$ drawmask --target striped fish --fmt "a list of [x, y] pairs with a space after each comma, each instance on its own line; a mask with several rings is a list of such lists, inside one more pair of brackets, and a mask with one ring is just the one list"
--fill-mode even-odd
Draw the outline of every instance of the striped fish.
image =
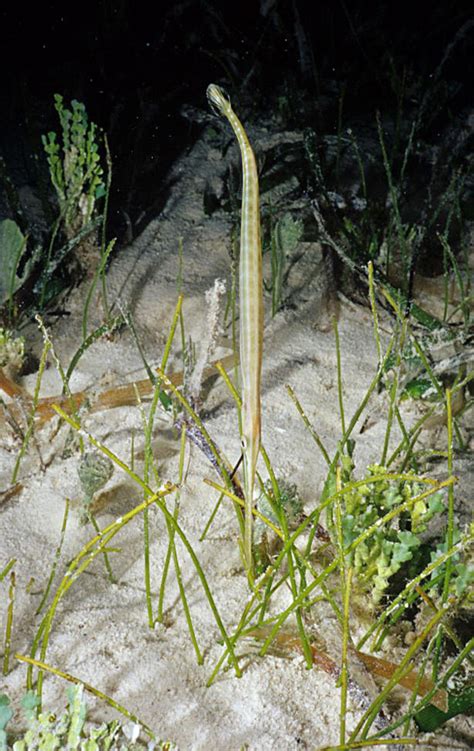
[[242, 400], [242, 439], [245, 509], [244, 555], [248, 572], [251, 579], [253, 568], [252, 541], [252, 513], [257, 461], [260, 449], [261, 423], [261, 376], [263, 337], [263, 297], [258, 174], [255, 157], [244, 128], [232, 108], [229, 100], [218, 86], [211, 84], [206, 91], [211, 107], [230, 122], [240, 148], [243, 175], [239, 275], [240, 297], [240, 353]]

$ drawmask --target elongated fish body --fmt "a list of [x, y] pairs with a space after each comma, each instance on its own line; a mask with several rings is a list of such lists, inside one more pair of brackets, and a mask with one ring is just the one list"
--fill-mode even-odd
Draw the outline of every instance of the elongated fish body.
[[207, 90], [207, 96], [212, 106], [229, 121], [239, 144], [241, 154], [243, 177], [239, 272], [240, 300], [240, 351], [242, 402], [242, 434], [245, 510], [245, 528], [244, 551], [249, 574], [252, 570], [252, 512], [257, 460], [260, 448], [261, 422], [261, 376], [263, 337], [263, 306], [262, 261], [260, 226], [259, 190], [256, 160], [245, 130], [232, 108], [229, 100], [218, 86], [211, 84]]

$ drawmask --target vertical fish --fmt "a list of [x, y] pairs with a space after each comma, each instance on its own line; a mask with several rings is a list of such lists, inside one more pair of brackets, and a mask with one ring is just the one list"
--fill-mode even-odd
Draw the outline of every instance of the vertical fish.
[[244, 554], [249, 575], [252, 576], [252, 512], [257, 460], [260, 449], [261, 419], [261, 376], [263, 337], [263, 296], [258, 173], [254, 154], [244, 128], [232, 108], [229, 100], [218, 86], [211, 84], [207, 90], [208, 99], [213, 108], [228, 120], [238, 141], [241, 155], [243, 178], [241, 222], [239, 280], [240, 296], [240, 352], [242, 399], [242, 436], [245, 512]]

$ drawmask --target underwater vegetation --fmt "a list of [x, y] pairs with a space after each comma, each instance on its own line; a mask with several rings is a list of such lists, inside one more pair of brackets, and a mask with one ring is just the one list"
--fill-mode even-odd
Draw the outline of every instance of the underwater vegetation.
[[[10, 650], [15, 622], [15, 559], [2, 563], [0, 582], [6, 592], [3, 673], [7, 676], [14, 661], [27, 664], [24, 705], [29, 728], [21, 738], [7, 727], [12, 711], [6, 696], [0, 696], [0, 749], [55, 748], [66, 741], [68, 749], [139, 749], [139, 731], [149, 737], [148, 748], [174, 748], [132, 713], [90, 685], [84, 687], [127, 717], [131, 724], [86, 725], [82, 681], [48, 662], [48, 648], [60, 603], [74, 595], [74, 585], [96, 560], [103, 561], [110, 584], [115, 583], [114, 558], [122, 553], [111, 542], [138, 517], [143, 521], [144, 615], [151, 629], [165, 621], [165, 604], [173, 575], [197, 664], [205, 663], [205, 653], [182, 572], [183, 555], [190, 560], [215, 622], [222, 654], [209, 670], [207, 686], [229, 668], [239, 678], [245, 669], [241, 651], [251, 640], [260, 655], [302, 653], [306, 667], [323, 669], [340, 686], [339, 749], [368, 748], [384, 741], [415, 746], [417, 731], [434, 733], [449, 719], [473, 710], [473, 637], [466, 637], [459, 624], [473, 622], [473, 526], [456, 522], [455, 454], [469, 451], [463, 419], [472, 405], [473, 362], [462, 354], [472, 335], [472, 293], [462, 249], [453, 251], [455, 223], [462, 227], [460, 206], [464, 174], [461, 168], [439, 192], [433, 215], [444, 217], [441, 225], [405, 217], [402, 205], [415, 129], [389, 155], [380, 118], [377, 128], [389, 200], [373, 206], [367, 186], [365, 158], [351, 133], [330, 144], [335, 162], [327, 166], [327, 154], [315, 132], [305, 132], [301, 149], [314, 195], [300, 212], [291, 201], [267, 200], [263, 213], [263, 254], [270, 253], [270, 278], [263, 285], [259, 197], [267, 191], [263, 178], [259, 189], [257, 166], [247, 133], [222, 89], [211, 84], [207, 96], [232, 127], [239, 144], [244, 176], [240, 209], [239, 346], [228, 359], [207, 364], [198, 362], [185, 344], [183, 298], [179, 293], [158, 368], [145, 363], [147, 379], [105, 389], [94, 396], [71, 390], [70, 379], [86, 349], [122, 325], [130, 329], [142, 354], [131, 316], [112, 317], [107, 297], [106, 266], [114, 244], [106, 241], [107, 198], [111, 172], [104, 179], [95, 126], [89, 122], [83, 105], [73, 101], [69, 111], [59, 95], [54, 99], [62, 134], [49, 133], [43, 141], [59, 212], [46, 245], [30, 250], [27, 234], [8, 218], [0, 224], [1, 277], [0, 386], [10, 399], [2, 404], [4, 419], [21, 445], [6, 498], [21, 492], [21, 465], [32, 441], [54, 417], [70, 429], [72, 451], [76, 452], [82, 521], [91, 526], [91, 537], [66, 565], [58, 565], [70, 508], [66, 502], [58, 548], [50, 552], [51, 566], [28, 655]], [[260, 434], [264, 286], [273, 317], [290, 303], [289, 274], [310, 224], [321, 242], [338, 256], [345, 292], [353, 286], [371, 311], [378, 362], [371, 382], [353, 415], [345, 414], [341, 349], [337, 320], [334, 324], [340, 429], [335, 452], [326, 447], [290, 385], [287, 394], [301, 418], [301, 440], [311, 439], [323, 457], [327, 472], [322, 494], [303, 500], [295, 484], [279, 477]], [[210, 518], [202, 520], [201, 546], [225, 502], [235, 510], [235, 534], [248, 590], [239, 620], [228, 622], [197, 551], [200, 547], [180, 521], [180, 493], [185, 480], [186, 442], [192, 441], [218, 478], [207, 483], [219, 496]], [[41, 317], [37, 319], [44, 341], [34, 394], [29, 394], [16, 382], [26, 344], [18, 335], [22, 320], [34, 312], [43, 313], [56, 295], [56, 271], [70, 261], [74, 274], [86, 276], [82, 346], [64, 367]], [[142, 469], [124, 460], [83, 426], [84, 414], [130, 404], [142, 412], [145, 451]], [[231, 466], [209, 433], [200, 408], [200, 390], [208, 376], [217, 372], [235, 403], [242, 446], [243, 473]], [[445, 275], [455, 278], [457, 298], [452, 306], [447, 287], [442, 313], [424, 310], [413, 297], [414, 271], [430, 233], [438, 238]], [[111, 477], [119, 467], [140, 493], [141, 502], [102, 529], [93, 502]], [[378, 455], [368, 467], [356, 466], [357, 428], [375, 394], [386, 396], [385, 436]], [[152, 445], [157, 413], [165, 417], [179, 442], [179, 464], [172, 483], [161, 478]], [[152, 590], [150, 509], [162, 514], [169, 542], [156, 597]], [[356, 155], [361, 195], [353, 196], [352, 210], [344, 216], [336, 189], [344, 155], [351, 151]], [[48, 672], [73, 685], [67, 711], [58, 717], [43, 711], [42, 686]], [[48, 357], [60, 375], [64, 393], [45, 398], [39, 394]], [[430, 419], [439, 416], [444, 444], [427, 452], [419, 440]], [[412, 426], [404, 423], [402, 403], [408, 398], [425, 399], [426, 411]], [[88, 309], [100, 281], [104, 324], [90, 332]], [[348, 728], [348, 703], [362, 690], [366, 700], [356, 727]], [[182, 346], [183, 373], [167, 373], [171, 349]], [[370, 678], [380, 680], [375, 696], [359, 685], [360, 663]], [[386, 704], [399, 687], [404, 691], [400, 710], [388, 719]], [[326, 613], [333, 617], [337, 654], [321, 626]], [[435, 362], [431, 349], [438, 343], [453, 346], [453, 352]], [[381, 336], [380, 309], [390, 312], [392, 327], [387, 337]], [[430, 476], [430, 461], [444, 461], [443, 479]], [[403, 653], [397, 661], [388, 659], [393, 641]], [[228, 178], [229, 204], [240, 204]], [[236, 308], [229, 304], [233, 326], [236, 330]], [[216, 288], [208, 303], [224, 294]], [[238, 363], [241, 375], [232, 377]]]
[[[10, 188], [6, 192], [12, 217], [0, 221], [0, 323], [11, 330], [18, 330], [34, 313], [43, 312], [62, 294], [86, 275], [91, 281], [91, 290], [95, 289], [99, 276], [102, 281], [102, 302], [107, 307], [105, 283], [105, 267], [114, 242], [105, 243], [108, 197], [111, 175], [111, 164], [106, 140], [101, 137], [94, 123], [90, 123], [84, 105], [74, 99], [69, 110], [64, 104], [62, 95], [55, 95], [55, 105], [60, 125], [60, 135], [51, 130], [42, 140], [53, 191], [48, 197], [56, 217], [51, 227], [45, 232], [30, 231], [21, 208], [21, 202], [8, 175], [3, 174], [4, 182]], [[104, 141], [109, 175], [104, 179], [103, 157], [99, 154], [99, 144]], [[84, 310], [84, 330], [86, 326], [88, 304]]]
[[85, 727], [87, 708], [83, 695], [84, 685], [72, 685], [68, 690], [69, 703], [65, 712], [59, 717], [52, 713], [38, 711], [38, 697], [32, 692], [26, 694], [21, 704], [29, 728], [7, 748], [6, 727], [13, 714], [7, 695], [0, 694], [0, 750], [5, 751], [10, 748], [14, 751], [49, 751], [60, 748], [66, 748], [70, 751], [140, 751], [140, 749], [170, 751], [176, 748], [173, 743], [150, 741], [146, 746], [138, 741], [140, 726], [131, 722], [125, 725], [115, 720], [109, 723], [96, 726], [89, 724]]

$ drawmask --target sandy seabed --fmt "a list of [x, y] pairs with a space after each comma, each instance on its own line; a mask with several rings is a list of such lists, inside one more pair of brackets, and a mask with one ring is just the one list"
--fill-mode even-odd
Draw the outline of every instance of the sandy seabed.
[[[340, 693], [333, 677], [317, 669], [307, 670], [302, 655], [258, 657], [255, 644], [243, 642], [236, 651], [242, 655], [243, 676], [237, 680], [232, 669], [220, 673], [210, 689], [205, 684], [222, 652], [218, 630], [192, 561], [178, 543], [182, 577], [205, 664], [197, 666], [173, 570], [167, 583], [165, 623], [148, 628], [144, 588], [143, 523], [140, 515], [113, 540], [119, 552], [109, 554], [117, 584], [111, 584], [100, 556], [73, 585], [60, 604], [54, 622], [46, 661], [105, 692], [152, 727], [158, 737], [174, 741], [180, 749], [272, 750], [315, 749], [339, 742]], [[160, 362], [178, 297], [177, 279], [182, 272], [186, 336], [194, 342], [198, 356], [208, 330], [206, 293], [218, 278], [230, 282], [230, 219], [221, 212], [206, 218], [202, 200], [207, 180], [219, 186], [226, 165], [219, 152], [201, 140], [175, 167], [175, 181], [165, 210], [113, 263], [108, 276], [109, 297], [130, 309], [146, 358], [152, 366]], [[263, 375], [263, 441], [277, 475], [296, 484], [308, 512], [318, 503], [327, 468], [287, 393], [285, 385], [290, 383], [331, 455], [340, 435], [334, 334], [331, 325], [333, 286], [329, 267], [317, 243], [302, 243], [301, 258], [288, 277], [288, 294], [292, 304], [271, 318], [267, 299]], [[40, 618], [35, 615], [58, 545], [66, 498], [72, 502], [59, 569], [72, 559], [92, 536], [91, 526], [80, 525], [81, 489], [77, 475], [78, 453], [63, 454], [69, 429], [54, 420], [38, 432], [21, 466], [22, 493], [0, 507], [0, 565], [14, 557], [17, 583], [12, 651], [28, 654]], [[187, 475], [181, 491], [179, 519], [203, 567], [221, 616], [232, 632], [250, 595], [238, 552], [238, 529], [232, 505], [223, 503], [204, 543], [198, 540], [218, 496], [203, 480], [217, 477], [199, 448], [187, 446]], [[337, 301], [346, 415], [352, 416], [375, 373], [377, 362], [370, 311], [346, 301]], [[70, 382], [72, 391], [90, 389], [92, 394], [146, 376], [133, 337], [129, 331], [97, 342], [81, 357]], [[137, 406], [128, 406], [83, 415], [83, 427], [121, 458], [142, 473], [144, 445], [142, 417]], [[223, 382], [217, 380], [205, 383], [201, 416], [212, 438], [232, 463], [240, 456], [236, 407]], [[140, 490], [118, 467], [97, 500], [97, 520], [102, 529], [142, 501]], [[69, 316], [57, 322], [51, 331], [56, 353], [65, 367], [80, 345], [84, 288], [78, 289], [68, 302]], [[179, 440], [168, 416], [159, 409], [152, 443], [161, 480], [177, 480]], [[356, 428], [356, 462], [360, 472], [379, 457], [385, 429], [383, 395], [371, 402], [369, 426], [362, 433]], [[168, 538], [165, 521], [158, 508], [150, 509], [152, 587], [155, 605]], [[25, 666], [13, 660], [10, 674], [0, 681], [16, 706], [25, 689]], [[0, 451], [0, 489], [8, 487], [18, 448], [5, 434]], [[59, 708], [65, 704], [65, 684], [48, 676], [44, 690], [45, 707]], [[62, 385], [53, 364], [44, 374], [41, 396], [60, 394]], [[89, 696], [90, 718], [98, 722], [116, 715], [103, 703]], [[346, 725], [353, 728], [364, 709], [351, 696]], [[183, 368], [178, 345], [169, 363], [170, 372]], [[100, 324], [102, 312], [99, 302], [91, 313], [90, 327]], [[24, 379], [23, 385], [33, 393], [35, 374]], [[337, 634], [337, 623], [328, 621], [321, 625]], [[214, 358], [230, 352], [217, 348]], [[183, 249], [180, 272], [179, 241]]]

